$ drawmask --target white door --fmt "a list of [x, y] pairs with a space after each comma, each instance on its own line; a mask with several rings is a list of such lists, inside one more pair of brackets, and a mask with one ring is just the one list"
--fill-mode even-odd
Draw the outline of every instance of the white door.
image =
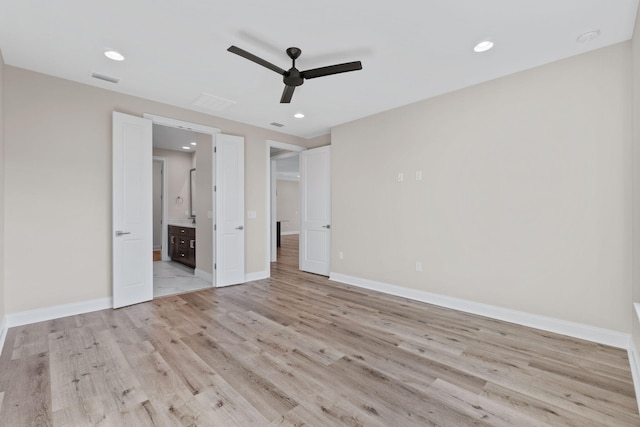
[[320, 148], [307, 150], [300, 153], [300, 187], [301, 209], [301, 221], [299, 263], [300, 270], [327, 276], [330, 272], [331, 207], [330, 202], [330, 145]]
[[112, 191], [113, 216], [112, 223], [113, 254], [112, 269], [113, 306], [116, 308], [151, 300], [153, 296], [153, 277], [152, 254], [153, 240], [152, 211], [152, 124], [150, 120], [113, 112]]
[[226, 286], [245, 282], [244, 234], [244, 138], [236, 136], [216, 134], [216, 175], [216, 286]]
[[277, 161], [271, 159], [270, 164], [271, 164], [270, 187], [270, 222], [271, 220], [270, 228], [271, 232], [270, 247], [271, 262], [277, 262], [277, 188]]

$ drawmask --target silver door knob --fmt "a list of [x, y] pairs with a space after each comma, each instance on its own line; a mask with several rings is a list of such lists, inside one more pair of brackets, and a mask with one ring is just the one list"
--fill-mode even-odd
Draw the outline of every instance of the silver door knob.
[[330, 229], [330, 225], [323, 225], [325, 226], [321, 226], [324, 228]]
[[115, 235], [119, 237], [119, 236], [131, 234], [131, 232], [124, 232], [119, 230], [115, 232]]
[[240, 226], [235, 228], [238, 230], [242, 230], [245, 228], [242, 226]]

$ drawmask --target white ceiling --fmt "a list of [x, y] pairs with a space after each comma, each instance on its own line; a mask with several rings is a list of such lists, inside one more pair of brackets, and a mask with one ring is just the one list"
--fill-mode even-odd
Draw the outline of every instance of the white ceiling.
[[[196, 142], [196, 132], [165, 126], [154, 124], [152, 133], [153, 137], [153, 147], [163, 149], [184, 152], [195, 152], [197, 147], [191, 144], [192, 142]], [[184, 146], [189, 147], [188, 150], [183, 149]]]
[[[100, 2], [72, 0], [4, 0], [0, 2], [0, 48], [7, 64], [40, 72], [308, 138], [326, 133], [335, 125], [629, 39], [632, 34], [638, 0], [400, 0], [392, 1], [350, 0], [329, 0], [312, 2], [296, 0], [203, 1], [199, 0], [113, 0]], [[234, 44], [287, 70], [291, 63], [284, 50], [294, 45], [304, 51], [296, 64], [302, 70], [361, 59], [363, 70], [310, 80], [296, 90], [291, 104], [278, 103], [283, 89], [282, 76], [225, 50]], [[192, 104], [204, 92], [235, 102], [223, 111], [212, 111]], [[482, 54], [473, 53], [473, 45], [487, 37], [496, 43], [494, 49]], [[121, 51], [127, 59], [117, 64], [102, 55], [106, 47]], [[575, 41], [584, 32], [600, 29], [600, 37], [585, 44]], [[92, 78], [92, 71], [121, 79], [117, 85]], [[307, 115], [304, 119], [292, 118], [297, 111]], [[282, 128], [271, 127], [271, 121], [286, 125]]]

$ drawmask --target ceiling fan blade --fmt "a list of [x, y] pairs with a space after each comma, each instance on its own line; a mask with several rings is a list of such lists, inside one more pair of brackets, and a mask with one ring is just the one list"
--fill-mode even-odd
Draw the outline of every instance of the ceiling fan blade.
[[300, 73], [304, 79], [309, 79], [352, 71], [360, 70], [362, 69], [362, 65], [360, 61], [356, 61], [354, 62], [346, 63], [323, 67], [307, 70]]
[[290, 103], [295, 89], [295, 86], [291, 86], [285, 85], [285, 89], [284, 90], [281, 98], [280, 103]]
[[227, 50], [238, 55], [269, 69], [283, 75], [284, 75], [286, 71], [277, 66], [242, 49], [235, 46], [230, 46]]

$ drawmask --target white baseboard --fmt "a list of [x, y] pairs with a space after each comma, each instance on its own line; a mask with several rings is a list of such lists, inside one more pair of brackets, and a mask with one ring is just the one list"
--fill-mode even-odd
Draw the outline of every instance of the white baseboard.
[[245, 274], [245, 282], [255, 281], [264, 279], [269, 278], [269, 272], [267, 271], [258, 271], [260, 272], [249, 273]]
[[6, 316], [4, 316], [1, 323], [0, 328], [0, 354], [1, 356], [8, 331], [7, 320]]
[[330, 280], [423, 302], [491, 318], [543, 330], [624, 349], [630, 349], [630, 334], [563, 320], [495, 306], [423, 291], [417, 290], [336, 273], [330, 273]]
[[281, 235], [298, 235], [301, 233], [298, 231], [290, 231], [286, 232], [281, 232]]
[[7, 328], [45, 321], [69, 316], [91, 312], [106, 309], [113, 308], [112, 297], [107, 297], [98, 299], [49, 307], [8, 314], [6, 316], [6, 326]]
[[194, 271], [194, 275], [197, 277], [202, 279], [210, 283], [210, 284], [213, 283], [213, 276], [212, 274], [196, 268]]

